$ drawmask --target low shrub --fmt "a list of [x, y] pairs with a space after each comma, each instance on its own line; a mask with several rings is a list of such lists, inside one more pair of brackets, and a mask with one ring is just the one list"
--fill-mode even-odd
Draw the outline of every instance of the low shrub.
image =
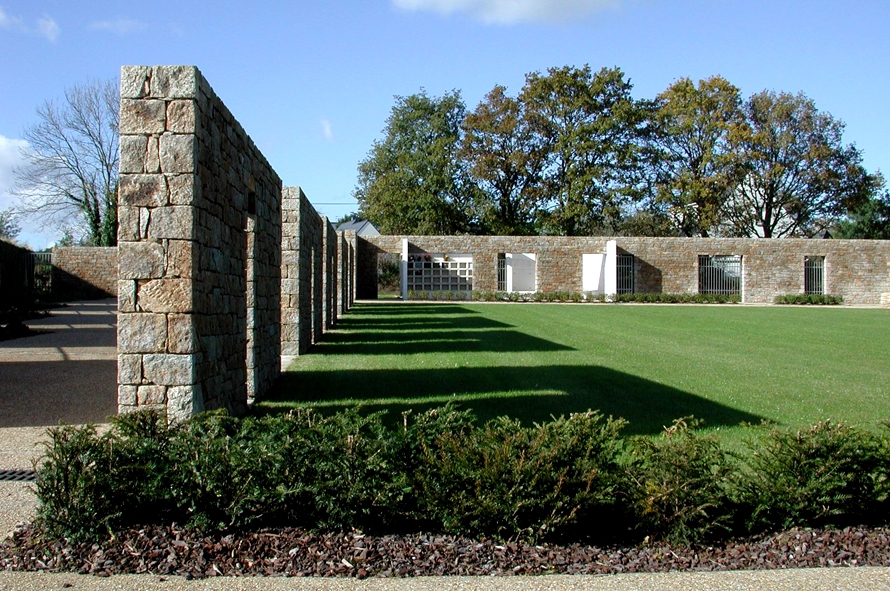
[[105, 434], [92, 427], [53, 427], [37, 474], [38, 523], [46, 535], [86, 541], [128, 526], [176, 522], [207, 531], [290, 525], [313, 530], [359, 530], [377, 533], [440, 532], [508, 540], [602, 543], [644, 539], [691, 543], [737, 534], [807, 526], [858, 524], [884, 525], [890, 517], [890, 443], [889, 438], [825, 421], [800, 432], [763, 427], [744, 453], [728, 453], [715, 436], [698, 434], [693, 418], [678, 420], [659, 438], [619, 436], [624, 423], [589, 411], [527, 427], [505, 417], [478, 425], [471, 413], [448, 406], [417, 414], [405, 413], [395, 426], [381, 413], [364, 415], [355, 409], [327, 416], [302, 408], [280, 416], [233, 418], [218, 410], [169, 427], [165, 417], [149, 410], [118, 416]]
[[764, 427], [759, 437], [748, 442], [749, 451], [737, 485], [740, 502], [746, 505], [748, 530], [763, 531], [800, 526], [838, 526], [868, 522], [884, 523], [887, 519], [888, 469], [890, 458], [886, 440], [843, 424], [824, 420], [807, 429], [795, 431]]
[[624, 421], [604, 419], [599, 413], [589, 412], [572, 415], [530, 428], [523, 428], [518, 421], [502, 418], [490, 422], [481, 427], [441, 433], [424, 446], [417, 485], [428, 512], [447, 533], [504, 539], [540, 540], [566, 537], [567, 532], [585, 531], [585, 537], [606, 538], [615, 534], [609, 526], [615, 513], [618, 493], [625, 486], [618, 459], [622, 448], [619, 433]]
[[629, 499], [635, 515], [635, 530], [638, 536], [665, 540], [676, 543], [689, 543], [717, 537], [731, 530], [732, 519], [730, 478], [734, 471], [731, 455], [725, 450], [714, 435], [700, 435], [692, 430], [700, 424], [690, 417], [676, 420], [671, 427], [666, 428], [661, 439], [635, 438], [627, 467], [630, 482]]
[[631, 302], [642, 303], [667, 303], [676, 304], [680, 303], [713, 304], [732, 304], [741, 302], [741, 296], [733, 294], [681, 294], [659, 293], [626, 293], [614, 296], [614, 301], [627, 303]]
[[787, 294], [776, 296], [774, 300], [774, 304], [785, 305], [842, 305], [844, 300], [842, 296], [822, 294]]

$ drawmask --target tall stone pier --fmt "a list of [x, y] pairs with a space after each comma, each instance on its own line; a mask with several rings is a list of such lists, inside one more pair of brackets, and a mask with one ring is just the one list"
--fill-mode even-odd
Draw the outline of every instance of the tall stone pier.
[[179, 421], [205, 409], [224, 408], [235, 414], [243, 414], [249, 401], [269, 388], [280, 372], [281, 254], [281, 180], [197, 69], [191, 66], [126, 66], [121, 71], [119, 231], [120, 268], [118, 290], [119, 412], [151, 406], [163, 410], [170, 420]]

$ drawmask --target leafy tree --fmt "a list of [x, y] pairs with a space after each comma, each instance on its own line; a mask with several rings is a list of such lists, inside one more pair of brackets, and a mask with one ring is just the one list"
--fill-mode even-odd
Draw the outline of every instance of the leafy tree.
[[744, 104], [745, 124], [734, 128], [730, 140], [738, 168], [744, 175], [732, 193], [726, 207], [727, 221], [733, 235], [749, 237], [779, 238], [788, 236], [811, 235], [824, 228], [824, 222], [865, 204], [883, 182], [878, 175], [869, 175], [861, 164], [861, 153], [853, 146], [842, 143], [843, 123], [817, 110], [813, 101], [804, 95], [764, 91], [750, 97]]
[[833, 235], [838, 238], [853, 239], [890, 239], [890, 193], [885, 191], [883, 195], [874, 195], [863, 204], [848, 213], [846, 217], [838, 222], [833, 229]]
[[37, 109], [38, 122], [24, 130], [23, 137], [30, 146], [23, 152], [28, 164], [16, 171], [16, 193], [20, 198], [17, 211], [42, 217], [45, 224], [56, 223], [75, 218], [89, 245], [109, 246], [116, 245], [117, 224], [118, 143], [119, 125], [119, 94], [117, 80], [94, 81], [67, 89], [63, 102], [47, 101]]
[[688, 78], [682, 78], [656, 97], [652, 116], [653, 134], [650, 143], [650, 180], [653, 200], [673, 221], [674, 226], [681, 235], [707, 237], [720, 221], [720, 213], [725, 199], [739, 182], [738, 161], [732, 155], [728, 144], [730, 133], [744, 123], [739, 90], [719, 75], [700, 81], [697, 86]]
[[396, 104], [387, 120], [383, 139], [375, 142], [367, 158], [360, 163], [358, 185], [354, 193], [361, 215], [371, 221], [384, 234], [403, 234], [446, 235], [467, 232], [470, 226], [469, 207], [474, 189], [465, 168], [457, 156], [461, 135], [460, 125], [464, 118], [465, 106], [457, 90], [440, 97], [431, 97], [422, 92], [405, 97], [396, 97]]
[[472, 113], [467, 114], [463, 124], [464, 134], [460, 156], [468, 163], [469, 172], [478, 183], [481, 190], [473, 207], [482, 233], [500, 235], [520, 235], [533, 233], [535, 216], [542, 198], [542, 174], [545, 152], [539, 137], [531, 129], [525, 116], [525, 108], [523, 103], [506, 95], [505, 86], [495, 86]]
[[549, 69], [546, 75], [534, 73], [528, 75], [520, 99], [525, 105], [531, 125], [548, 151], [545, 175], [548, 195], [551, 201], [541, 220], [544, 232], [562, 235], [588, 235], [604, 231], [613, 233], [618, 227], [623, 206], [629, 198], [630, 174], [636, 168], [639, 157], [639, 142], [643, 121], [640, 111], [630, 95], [631, 85], [619, 68], [604, 68], [594, 74], [588, 65], [582, 68], [566, 67]]
[[4, 239], [10, 241], [16, 238], [19, 234], [21, 229], [15, 218], [15, 214], [13, 210], [9, 209], [4, 210], [0, 210], [0, 239]]

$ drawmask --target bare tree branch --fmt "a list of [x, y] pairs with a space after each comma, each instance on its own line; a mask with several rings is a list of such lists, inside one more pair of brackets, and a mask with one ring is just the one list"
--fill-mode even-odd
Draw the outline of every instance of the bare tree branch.
[[45, 225], [74, 223], [88, 244], [109, 246], [116, 244], [119, 104], [117, 80], [93, 81], [67, 89], [63, 101], [48, 101], [37, 108], [38, 122], [24, 130], [23, 137], [29, 144], [23, 151], [27, 164], [15, 170], [16, 182], [14, 193], [19, 197], [17, 212], [38, 217]]

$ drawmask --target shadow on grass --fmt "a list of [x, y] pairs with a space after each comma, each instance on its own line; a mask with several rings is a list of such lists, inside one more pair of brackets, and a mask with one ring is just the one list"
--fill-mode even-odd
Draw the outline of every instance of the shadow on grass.
[[315, 371], [285, 372], [268, 396], [255, 408], [259, 414], [285, 412], [295, 406], [311, 406], [326, 414], [361, 404], [368, 412], [387, 409], [394, 420], [405, 410], [422, 411], [454, 401], [466, 408], [471, 408], [481, 421], [504, 415], [519, 419], [526, 424], [544, 421], [556, 416], [592, 409], [630, 421], [625, 431], [629, 434], [657, 434], [676, 418], [691, 415], [703, 420], [707, 427], [734, 426], [742, 422], [759, 423], [762, 418], [658, 383], [604, 367], [571, 365], [566, 366], [461, 368]]
[[574, 350], [572, 348], [513, 330], [439, 330], [434, 326], [429, 326], [426, 330], [407, 332], [385, 332], [363, 333], [353, 332], [331, 333], [325, 336], [325, 340], [313, 349], [313, 354], [334, 355], [349, 354], [374, 355], [413, 355], [434, 353], [481, 352], [523, 352], [536, 351], [545, 352]]

